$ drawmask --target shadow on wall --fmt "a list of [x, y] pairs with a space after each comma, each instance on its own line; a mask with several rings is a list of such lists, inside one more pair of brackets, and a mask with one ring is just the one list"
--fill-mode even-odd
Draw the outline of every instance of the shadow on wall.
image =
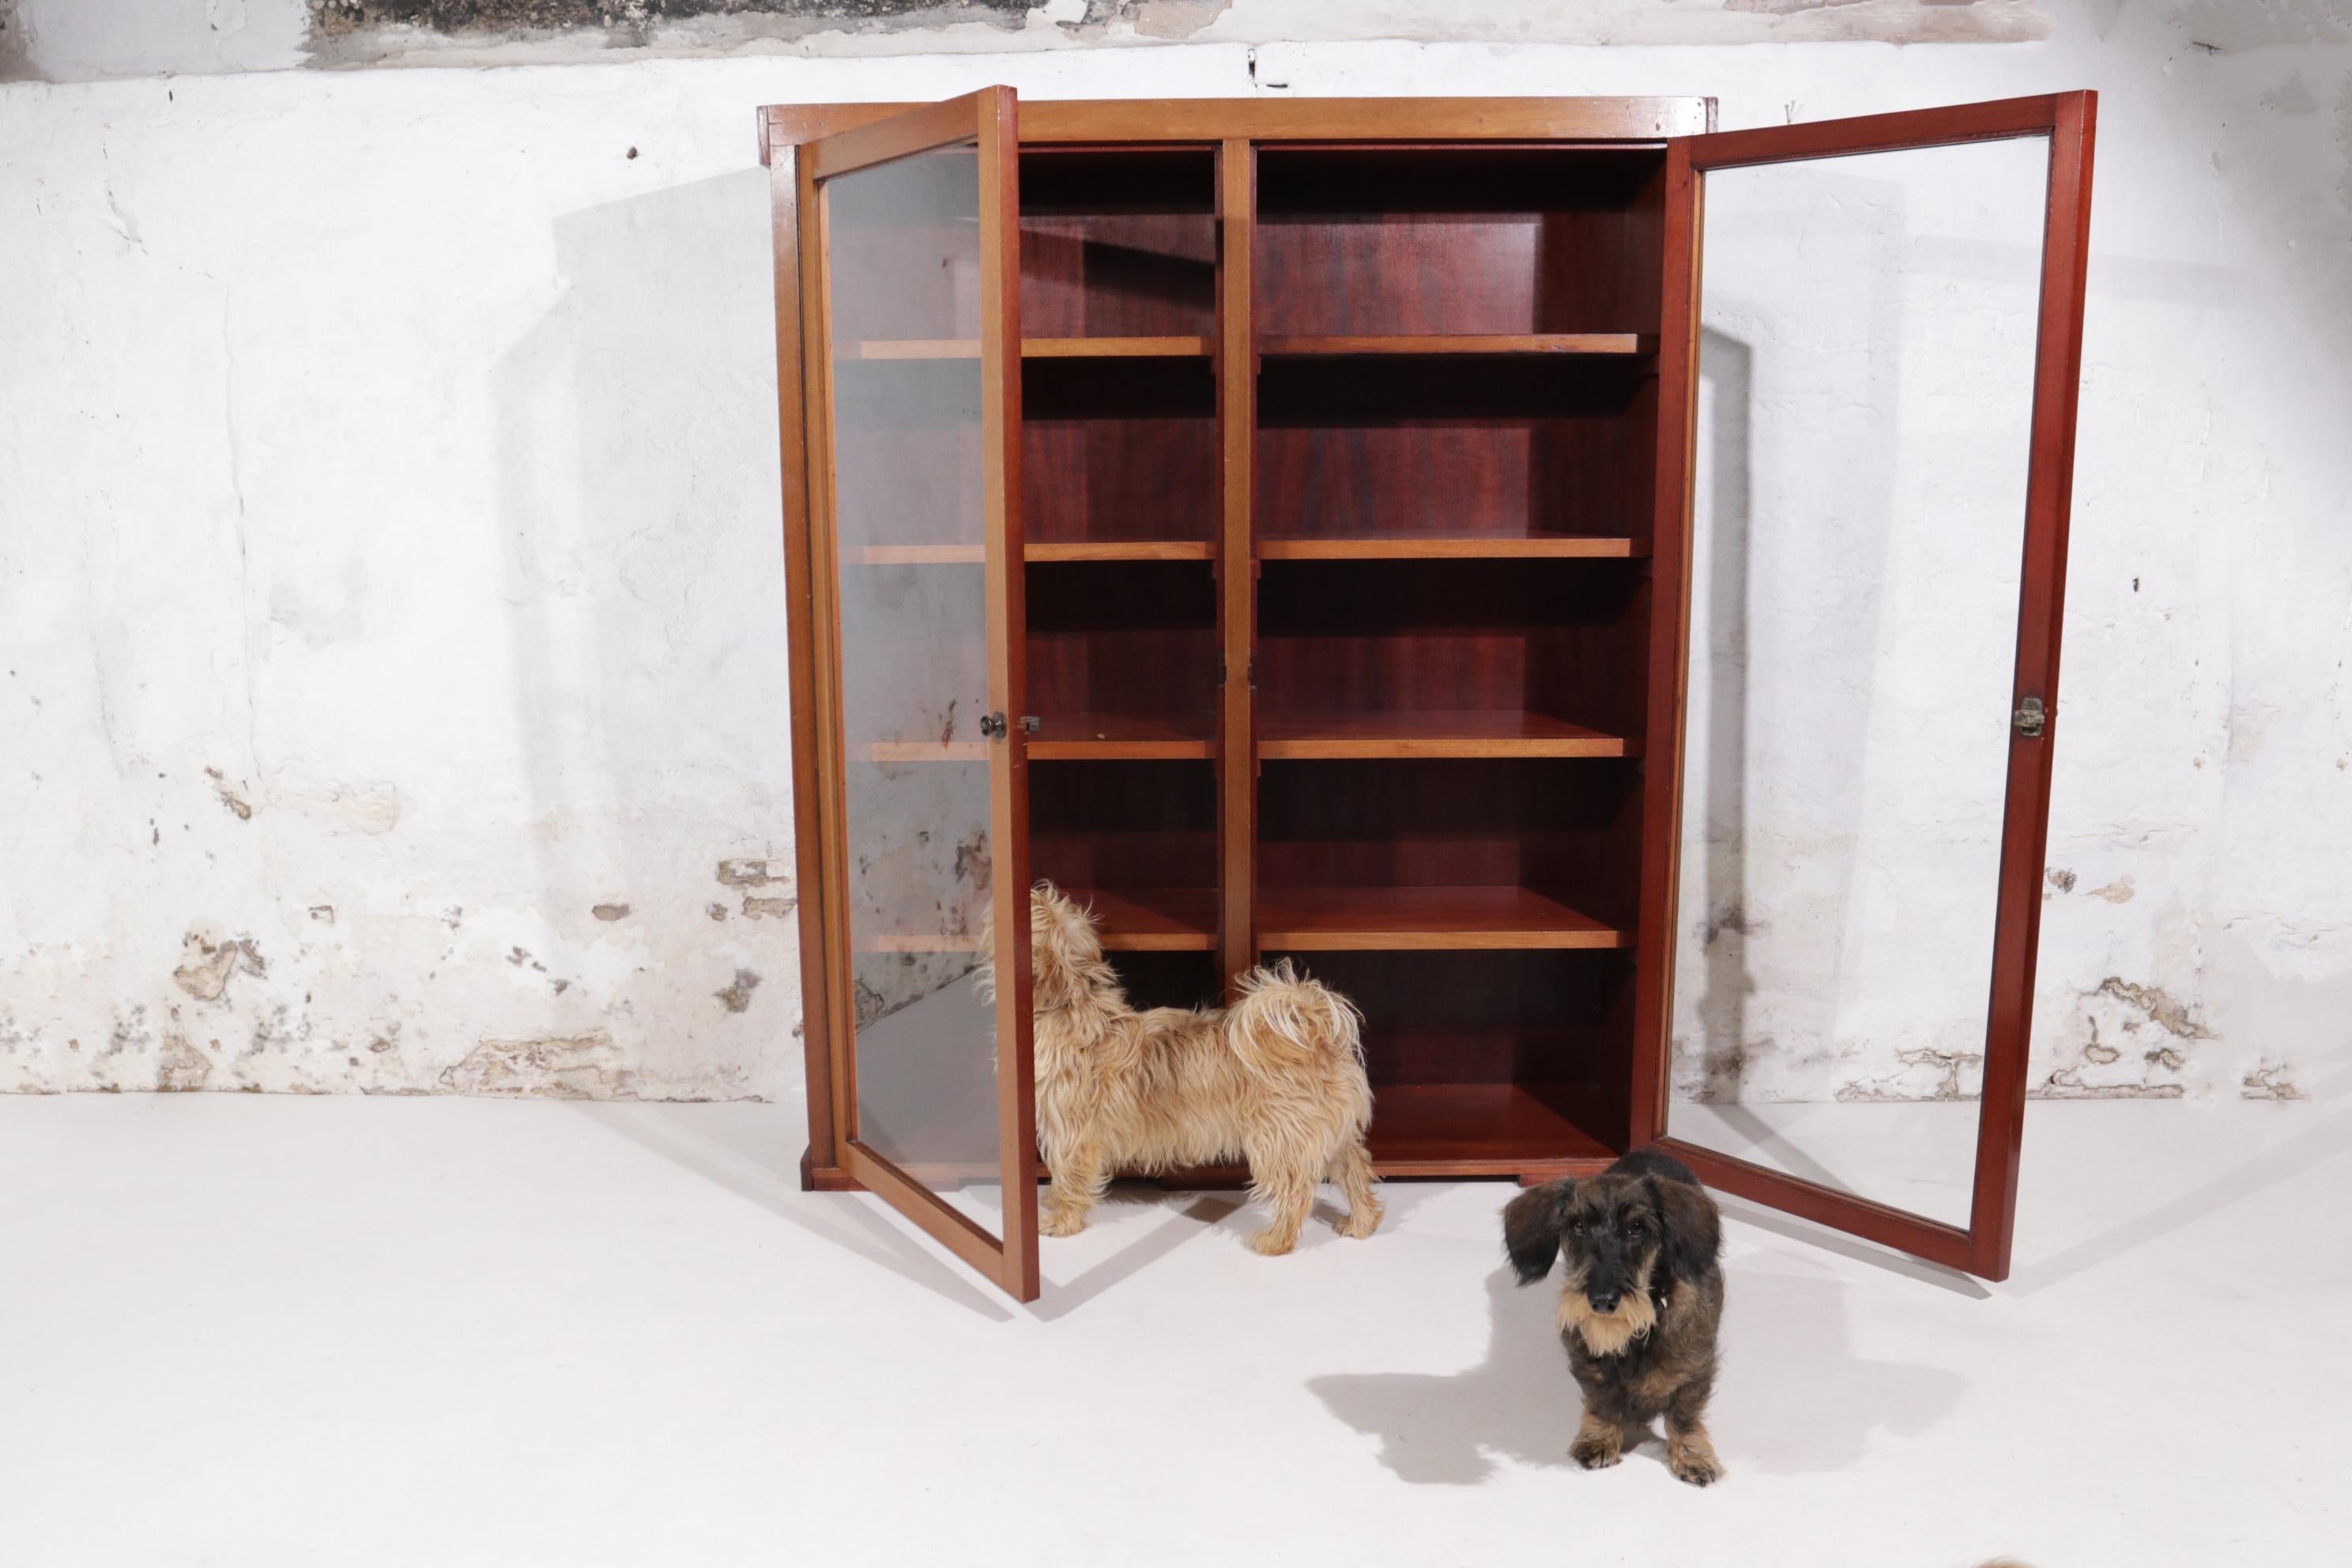
[[[749, 169], [568, 214], [552, 226], [561, 297], [496, 364], [492, 384], [516, 731], [532, 845], [533, 895], [547, 910], [587, 904], [625, 889], [730, 900], [738, 889], [708, 885], [716, 860], [788, 835], [790, 779], [776, 464], [771, 245], [766, 171]], [[751, 950], [723, 937], [691, 979], [690, 1017], [699, 1019]], [[714, 921], [737, 912], [711, 903]]]
[[[1883, 1428], [1906, 1437], [1918, 1436], [1956, 1407], [1968, 1384], [1961, 1375], [1943, 1369], [1856, 1358], [1850, 1345], [1842, 1286], [1832, 1279], [1747, 1272], [1733, 1281], [1726, 1315], [1725, 1366], [1708, 1417], [1717, 1447], [1735, 1474], [1744, 1467], [1772, 1475], [1843, 1470], [1864, 1457], [1873, 1433]], [[1422, 1485], [1475, 1485], [1491, 1477], [1504, 1462], [1572, 1471], [1567, 1450], [1579, 1424], [1581, 1402], [1553, 1323], [1557, 1281], [1517, 1288], [1508, 1268], [1499, 1268], [1486, 1280], [1492, 1331], [1485, 1363], [1455, 1374], [1383, 1373], [1331, 1375], [1310, 1380], [1308, 1387], [1340, 1421], [1380, 1440], [1379, 1462], [1402, 1479]], [[1628, 1459], [1664, 1464], [1664, 1442], [1654, 1437]], [[1758, 1324], [1758, 1352], [1744, 1354], [1743, 1323]]]

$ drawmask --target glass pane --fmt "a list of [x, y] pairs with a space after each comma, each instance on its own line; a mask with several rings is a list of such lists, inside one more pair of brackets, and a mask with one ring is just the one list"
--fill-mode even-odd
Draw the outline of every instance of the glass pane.
[[981, 560], [985, 482], [982, 447], [982, 369], [979, 357], [979, 162], [971, 147], [931, 152], [835, 177], [826, 185], [847, 855], [859, 1141], [992, 1231], [1001, 1234], [1002, 1194], [992, 1008], [975, 985], [992, 887], [988, 751], [978, 723], [987, 710], [987, 612]]
[[2048, 142], [2041, 137], [1711, 172], [1706, 174], [1690, 668], [1674, 1028], [1673, 1136], [1952, 1225], [1967, 1225], [1986, 1037], [2023, 531]]

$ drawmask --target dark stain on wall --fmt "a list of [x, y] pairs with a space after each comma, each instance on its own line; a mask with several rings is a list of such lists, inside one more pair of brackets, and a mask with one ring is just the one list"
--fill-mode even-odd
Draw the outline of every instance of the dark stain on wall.
[[314, 34], [328, 37], [388, 26], [406, 26], [456, 37], [598, 29], [643, 37], [658, 26], [705, 16], [769, 16], [841, 24], [886, 24], [901, 17], [932, 26], [947, 21], [984, 21], [1013, 29], [1022, 26], [1030, 0], [309, 0]]

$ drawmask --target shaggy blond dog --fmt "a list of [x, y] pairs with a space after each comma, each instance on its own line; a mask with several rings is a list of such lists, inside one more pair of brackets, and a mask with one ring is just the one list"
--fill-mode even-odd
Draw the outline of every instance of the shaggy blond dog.
[[1292, 1249], [1323, 1179], [1339, 1184], [1350, 1209], [1339, 1232], [1354, 1238], [1370, 1236], [1383, 1215], [1364, 1141], [1372, 1102], [1361, 1055], [1359, 1011], [1347, 999], [1283, 965], [1250, 971], [1230, 1009], [1134, 1011], [1107, 962], [1089, 912], [1042, 881], [1032, 899], [1035, 1076], [1040, 1146], [1053, 1182], [1043, 1200], [1042, 1230], [1051, 1237], [1076, 1234], [1114, 1172], [1151, 1173], [1246, 1160], [1254, 1197], [1272, 1209], [1273, 1224], [1249, 1238], [1254, 1250], [1272, 1257]]

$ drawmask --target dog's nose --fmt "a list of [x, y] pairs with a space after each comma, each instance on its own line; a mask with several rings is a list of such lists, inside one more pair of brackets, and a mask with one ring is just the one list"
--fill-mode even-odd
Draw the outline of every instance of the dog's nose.
[[1617, 1292], [1591, 1293], [1588, 1298], [1591, 1306], [1595, 1310], [1605, 1313], [1612, 1311], [1619, 1303], [1622, 1296]]

